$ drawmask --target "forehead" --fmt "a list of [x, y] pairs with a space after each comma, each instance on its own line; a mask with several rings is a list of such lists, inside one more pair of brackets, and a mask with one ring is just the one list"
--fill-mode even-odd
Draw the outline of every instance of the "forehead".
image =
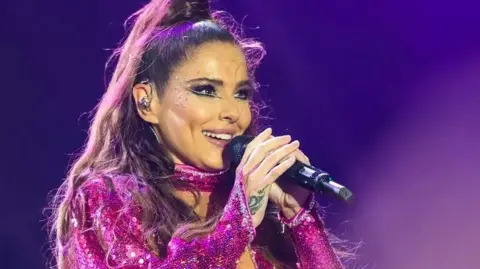
[[190, 79], [199, 77], [216, 78], [223, 80], [223, 82], [244, 80], [248, 78], [248, 70], [245, 56], [238, 46], [225, 42], [210, 42], [202, 45], [192, 50], [188, 55], [186, 60], [174, 71], [173, 75], [181, 78]]

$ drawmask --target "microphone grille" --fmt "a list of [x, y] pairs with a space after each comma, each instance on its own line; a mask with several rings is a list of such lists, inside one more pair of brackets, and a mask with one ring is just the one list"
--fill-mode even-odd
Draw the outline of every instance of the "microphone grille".
[[229, 156], [230, 160], [235, 166], [239, 164], [242, 158], [245, 151], [246, 147], [251, 140], [255, 137], [249, 136], [238, 136], [232, 139], [232, 140], [227, 146], [228, 158]]

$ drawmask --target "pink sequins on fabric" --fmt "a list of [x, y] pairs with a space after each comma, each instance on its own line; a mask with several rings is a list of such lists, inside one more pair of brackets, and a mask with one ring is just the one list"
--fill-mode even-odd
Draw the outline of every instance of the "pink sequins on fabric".
[[340, 261], [334, 252], [328, 240], [328, 238], [323, 228], [323, 223], [320, 217], [319, 207], [312, 194], [310, 205], [310, 209], [305, 209], [299, 212], [291, 221], [286, 223], [290, 228], [290, 232], [297, 255], [298, 262], [296, 267], [304, 269], [316, 269], [320, 268], [329, 269], [342, 269], [344, 268]]
[[194, 186], [203, 192], [213, 192], [218, 184], [224, 179], [223, 175], [224, 175], [226, 171], [214, 172], [209, 172], [201, 171], [191, 166], [180, 164], [175, 165], [175, 170], [174, 179], [177, 180], [182, 181]]
[[[161, 258], [147, 246], [141, 223], [141, 209], [131, 193], [139, 189], [134, 178], [126, 176], [117, 176], [112, 179], [113, 187], [101, 178], [89, 179], [78, 189], [79, 197], [72, 206], [75, 216], [81, 216], [81, 219], [73, 218], [71, 222], [73, 233], [71, 242], [66, 247], [64, 253], [75, 258], [69, 262], [71, 268], [167, 268], [172, 269], [199, 268], [203, 269], [214, 268], [236, 269], [238, 261], [246, 249], [252, 249], [250, 245], [256, 235], [244, 190], [243, 176], [237, 175], [222, 216], [215, 230], [209, 235], [188, 241], [175, 237], [168, 243], [167, 257]], [[300, 212], [308, 216], [299, 218], [304, 221], [290, 229], [298, 257], [299, 268], [342, 268], [328, 242], [320, 218], [308, 210]], [[216, 184], [223, 173], [207, 173], [192, 167], [177, 166], [175, 177], [186, 179], [192, 184], [196, 182], [212, 184]], [[253, 252], [252, 255], [256, 269], [273, 268], [259, 252]], [[80, 208], [86, 213], [82, 216]]]

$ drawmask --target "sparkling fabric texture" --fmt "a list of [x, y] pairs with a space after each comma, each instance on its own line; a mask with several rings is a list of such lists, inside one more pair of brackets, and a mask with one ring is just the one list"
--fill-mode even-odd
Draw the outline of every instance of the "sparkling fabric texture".
[[320, 216], [320, 208], [315, 199], [315, 196], [312, 194], [308, 203], [308, 208], [304, 208], [295, 216], [291, 220], [286, 220], [281, 217], [279, 219], [290, 228], [290, 233], [292, 237], [294, 247], [296, 251], [298, 261], [297, 266], [298, 268], [309, 269], [321, 268], [330, 269], [342, 269], [343, 266], [338, 258], [335, 254], [328, 240], [328, 238], [323, 228], [323, 223]]
[[[174, 176], [175, 180], [178, 180], [193, 185], [203, 192], [211, 192], [215, 190], [215, 188], [221, 180], [221, 176], [227, 171], [223, 171], [212, 173], [208, 173], [201, 171], [191, 166], [177, 164], [175, 168], [175, 172]], [[178, 187], [179, 190], [182, 190], [182, 187]]]
[[[218, 268], [233, 269], [237, 267], [238, 260], [246, 249], [253, 249], [251, 252], [256, 269], [274, 268], [260, 253], [250, 246], [256, 234], [244, 190], [243, 175], [237, 174], [234, 184], [220, 220], [213, 232], [206, 236], [188, 241], [175, 237], [168, 243], [167, 258], [161, 258], [147, 246], [141, 223], [141, 208], [132, 195], [133, 191], [141, 191], [134, 178], [127, 176], [118, 176], [113, 178], [111, 186], [101, 178], [90, 179], [81, 186], [79, 192], [83, 194], [72, 206], [78, 217], [81, 208], [86, 212], [82, 219], [73, 218], [70, 223], [73, 230], [71, 245], [65, 250], [74, 255], [72, 268], [176, 268], [188, 269], [193, 268]], [[332, 269], [343, 268], [333, 252], [323, 229], [323, 225], [315, 206], [312, 210], [303, 210], [294, 218], [303, 220], [290, 228], [298, 260], [298, 268], [319, 268]], [[175, 170], [175, 176], [183, 178], [193, 185], [197, 181], [203, 187], [209, 188], [218, 183], [220, 173], [204, 172], [192, 167], [178, 166]]]

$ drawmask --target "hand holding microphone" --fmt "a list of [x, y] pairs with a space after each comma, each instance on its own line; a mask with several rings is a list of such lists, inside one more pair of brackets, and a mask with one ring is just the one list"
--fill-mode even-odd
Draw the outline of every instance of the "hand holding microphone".
[[[352, 192], [340, 184], [334, 181], [330, 175], [324, 171], [299, 161], [294, 161], [294, 163], [288, 166], [284, 174], [290, 178], [298, 185], [313, 192], [322, 193], [331, 193], [345, 201], [349, 201], [353, 196]], [[255, 138], [248, 136], [237, 136], [231, 141], [227, 147], [228, 154], [233, 165], [238, 165], [244, 157], [247, 148], [250, 147], [249, 144]]]
[[[272, 130], [268, 128], [257, 136], [255, 138], [251, 137], [248, 144], [242, 144], [241, 152], [234, 152], [238, 153], [236, 161], [236, 174], [242, 174], [245, 185], [245, 189], [254, 227], [257, 227], [263, 220], [272, 184], [294, 164], [295, 160], [295, 153], [298, 149], [299, 144], [298, 141], [291, 142], [291, 136], [272, 137]], [[236, 143], [232, 145], [237, 145], [237, 141]]]

